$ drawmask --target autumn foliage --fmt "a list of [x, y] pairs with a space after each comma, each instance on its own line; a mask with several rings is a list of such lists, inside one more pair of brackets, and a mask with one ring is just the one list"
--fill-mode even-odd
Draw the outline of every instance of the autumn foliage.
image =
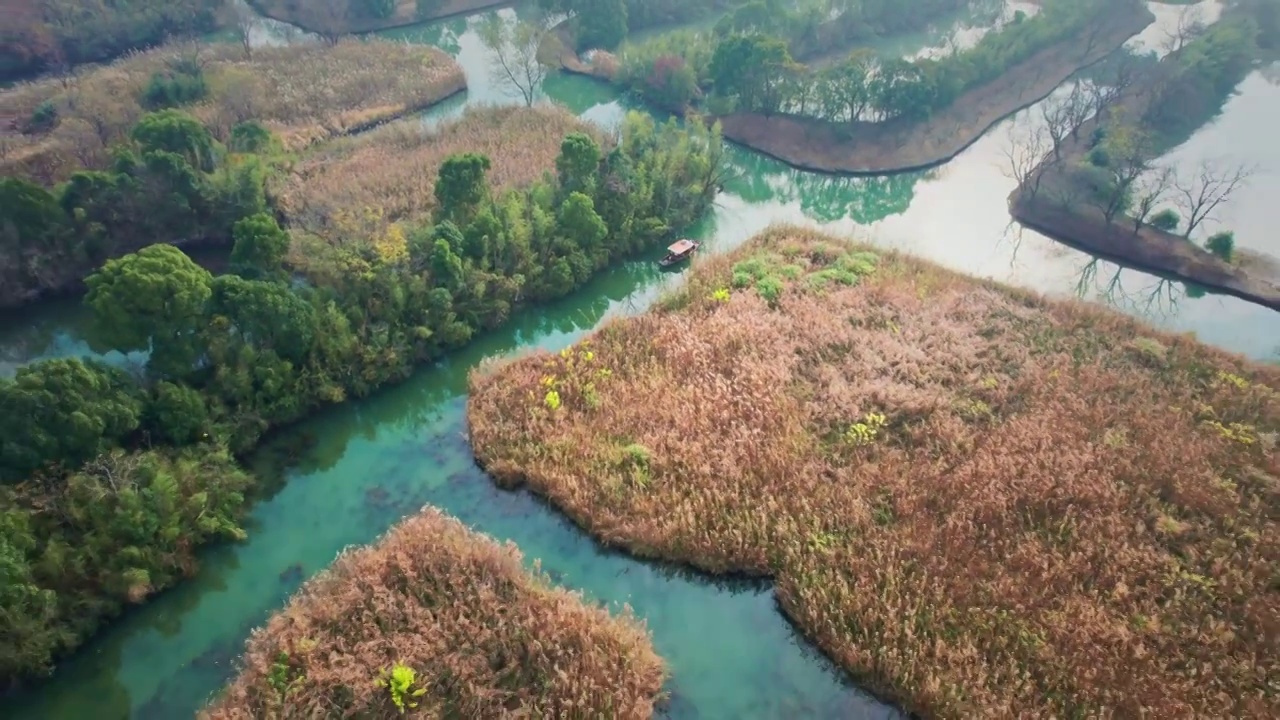
[[307, 583], [288, 605], [249, 638], [242, 670], [226, 691], [202, 716], [209, 720], [231, 720], [256, 718], [393, 717], [399, 714], [387, 689], [376, 684], [382, 670], [401, 664], [415, 671], [408, 716], [476, 718], [523, 717], [578, 717], [649, 718], [665, 676], [662, 662], [652, 649], [647, 633], [627, 610], [620, 618], [585, 602], [580, 595], [550, 586], [540, 575], [526, 571], [514, 544], [500, 545], [433, 509], [426, 509], [393, 529], [375, 546], [344, 552], [332, 567]]
[[[203, 121], [220, 140], [226, 141], [234, 124], [254, 119], [278, 134], [289, 150], [372, 125], [430, 105], [464, 88], [466, 79], [458, 63], [438, 48], [375, 40], [345, 40], [334, 46], [306, 45], [258, 48], [247, 59], [240, 47], [231, 45], [172, 45], [129, 56], [111, 64], [93, 68], [67, 78], [49, 78], [0, 91], [0, 118], [7, 118], [21, 132], [0, 138], [0, 172], [45, 183], [61, 181], [78, 169], [100, 169], [110, 164], [110, 146], [122, 140], [147, 109], [143, 100], [151, 79], [178, 66], [200, 67], [208, 92], [207, 97], [183, 109]], [[50, 122], [31, 122], [43, 114], [52, 118]]]
[[824, 651], [869, 687], [927, 717], [1275, 717], [1279, 715], [1280, 539], [1276, 521], [1280, 476], [1280, 372], [1079, 302], [1058, 302], [961, 276], [892, 252], [876, 256], [810, 230], [772, 228], [733, 255], [698, 265], [684, 290], [647, 316], [618, 321], [561, 355], [536, 355], [474, 376], [468, 414], [477, 458], [504, 484], [528, 483], [607, 544], [708, 569], [774, 576], [781, 606]]

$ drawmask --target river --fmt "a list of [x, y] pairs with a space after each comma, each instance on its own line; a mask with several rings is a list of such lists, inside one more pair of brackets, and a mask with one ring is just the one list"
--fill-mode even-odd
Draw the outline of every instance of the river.
[[[651, 258], [614, 268], [562, 302], [517, 313], [507, 326], [367, 400], [329, 409], [273, 437], [251, 462], [264, 488], [247, 521], [248, 541], [207, 550], [198, 576], [121, 618], [61, 665], [56, 677], [4, 707], [4, 717], [47, 720], [189, 717], [230, 675], [245, 638], [311, 574], [325, 567], [343, 547], [371, 542], [398, 519], [428, 503], [499, 539], [513, 541], [558, 582], [602, 603], [629, 603], [648, 624], [672, 671], [668, 716], [677, 718], [890, 717], [898, 713], [861, 693], [795, 633], [778, 611], [767, 584], [716, 581], [604, 551], [554, 511], [524, 492], [500, 492], [473, 464], [464, 432], [466, 373], [486, 359], [538, 348], [556, 350], [569, 345], [610, 317], [643, 312], [679, 275], [659, 274]], [[844, 178], [800, 172], [737, 147], [730, 152], [735, 173], [710, 217], [690, 232], [712, 252], [728, 251], [774, 221], [814, 224], [882, 246], [915, 253], [956, 269], [1065, 297], [1081, 292], [1171, 330], [1195, 332], [1205, 341], [1260, 358], [1273, 357], [1280, 342], [1280, 314], [1227, 297], [1189, 298], [1181, 285], [1102, 263], [1039, 236], [1010, 227], [1005, 201], [1015, 182], [1003, 172], [1006, 131], [1000, 127], [943, 168], [882, 178]], [[89, 353], [74, 304], [55, 304], [26, 313], [26, 335], [12, 328], [0, 334], [0, 360], [12, 368], [39, 356]], [[461, 59], [472, 87], [466, 99], [429, 113], [429, 120], [457, 113], [464, 103], [509, 101], [488, 78], [486, 53], [468, 18], [381, 33], [402, 40], [436, 43]], [[1245, 137], [1265, 138], [1265, 108], [1280, 118], [1278, 89], [1259, 73], [1246, 81], [1221, 118], [1198, 133], [1178, 152], [1240, 145]], [[594, 121], [613, 124], [625, 109], [609, 88], [585, 79], [556, 75], [545, 82], [546, 95]], [[1236, 229], [1239, 245], [1280, 252], [1262, 224], [1266, 197], [1276, 197], [1275, 178], [1259, 173], [1248, 195], [1221, 216]], [[1280, 158], [1264, 162], [1280, 171]]]

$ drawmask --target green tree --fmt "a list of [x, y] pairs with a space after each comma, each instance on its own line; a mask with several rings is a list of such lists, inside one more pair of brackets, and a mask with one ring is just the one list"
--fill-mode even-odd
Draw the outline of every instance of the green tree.
[[199, 391], [185, 385], [161, 381], [157, 386], [144, 414], [144, 426], [158, 438], [175, 445], [187, 445], [199, 439], [209, 425], [209, 414], [204, 400]]
[[452, 221], [456, 225], [465, 226], [483, 201], [488, 197], [489, 190], [486, 175], [491, 166], [489, 158], [482, 154], [468, 152], [454, 155], [446, 159], [441, 166], [435, 186], [434, 193], [438, 206], [436, 211], [438, 219]]
[[135, 126], [131, 134], [133, 140], [139, 144], [144, 154], [150, 151], [163, 151], [183, 157], [192, 167], [210, 173], [216, 165], [216, 152], [214, 140], [206, 127], [191, 115], [175, 109], [167, 109], [144, 115]]
[[718, 43], [711, 60], [710, 73], [716, 92], [728, 96], [736, 96], [743, 110], [777, 111], [780, 101], [779, 92], [788, 75], [795, 66], [785, 43], [779, 39], [763, 35], [733, 35]]
[[150, 349], [149, 369], [159, 376], [182, 377], [193, 370], [200, 355], [199, 331], [204, 321], [205, 304], [211, 296], [212, 275], [172, 245], [158, 244], [110, 261], [86, 280], [89, 290], [85, 300], [93, 312], [102, 339], [116, 349], [124, 352]]
[[1214, 234], [1205, 241], [1206, 249], [1214, 255], [1227, 262], [1232, 262], [1234, 258], [1235, 241], [1233, 232], [1227, 231]]
[[577, 15], [577, 45], [580, 50], [596, 48], [611, 50], [615, 48], [626, 38], [628, 30], [627, 19], [627, 8], [624, 0], [592, 0], [588, 3], [582, 3]]
[[430, 262], [431, 266], [432, 277], [439, 286], [453, 291], [460, 287], [465, 280], [465, 269], [462, 259], [454, 250], [455, 246], [446, 238], [450, 236], [456, 236], [461, 243], [461, 235], [451, 223], [445, 223], [449, 227], [437, 228], [436, 238], [433, 242]]
[[279, 227], [274, 217], [266, 213], [260, 213], [238, 220], [233, 227], [234, 244], [230, 256], [230, 270], [247, 279], [277, 280], [285, 278], [283, 262], [290, 243], [288, 234]]
[[560, 208], [557, 217], [557, 230], [559, 235], [574, 242], [585, 250], [592, 251], [597, 250], [608, 233], [608, 228], [595, 209], [591, 197], [577, 191], [570, 193]]
[[69, 639], [56, 629], [57, 597], [54, 592], [39, 585], [35, 577], [30, 558], [37, 549], [37, 541], [27, 513], [11, 508], [12, 501], [3, 495], [8, 491], [0, 487], [0, 523], [0, 616], [3, 620], [0, 647], [0, 677], [16, 677], [24, 674], [48, 671], [55, 651]]
[[572, 132], [565, 136], [556, 163], [557, 172], [561, 193], [566, 196], [574, 192], [593, 194], [595, 190], [597, 175], [601, 160], [601, 151], [599, 146], [591, 136], [583, 132]]
[[53, 463], [75, 466], [109, 449], [139, 426], [142, 403], [136, 387], [121, 371], [98, 362], [72, 358], [48, 360], [19, 369], [14, 380], [0, 383], [0, 477], [18, 481], [37, 469]]
[[272, 350], [281, 357], [299, 363], [307, 357], [315, 337], [316, 321], [314, 308], [284, 284], [249, 280], [232, 275], [216, 277], [212, 282], [207, 312], [213, 318], [212, 327], [225, 329], [234, 338], [259, 350]]

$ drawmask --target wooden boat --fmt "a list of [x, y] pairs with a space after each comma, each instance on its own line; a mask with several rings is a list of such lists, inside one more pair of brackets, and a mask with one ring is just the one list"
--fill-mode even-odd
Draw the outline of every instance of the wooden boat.
[[700, 243], [687, 239], [681, 239], [668, 247], [668, 254], [659, 260], [659, 265], [663, 267], [670, 267], [690, 258], [700, 246]]

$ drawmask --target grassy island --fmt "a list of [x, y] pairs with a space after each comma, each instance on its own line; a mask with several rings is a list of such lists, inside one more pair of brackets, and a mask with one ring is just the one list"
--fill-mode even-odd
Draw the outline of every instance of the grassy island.
[[406, 710], [411, 716], [483, 718], [516, 717], [650, 718], [664, 679], [663, 663], [653, 650], [647, 631], [627, 612], [618, 618], [526, 570], [514, 545], [501, 545], [431, 508], [395, 527], [376, 545], [343, 553], [331, 567], [307, 583], [289, 603], [249, 638], [241, 672], [217, 701], [200, 716], [206, 720], [244, 720], [269, 717], [393, 717]]
[[236, 125], [254, 120], [278, 135], [288, 150], [336, 135], [363, 129], [433, 104], [466, 88], [462, 68], [440, 49], [385, 41], [344, 40], [333, 46], [305, 45], [254, 49], [247, 57], [242, 47], [230, 45], [172, 45], [141, 53], [65, 78], [51, 77], [0, 91], [0, 118], [8, 118], [18, 132], [0, 140], [0, 173], [47, 184], [65, 180], [75, 171], [101, 169], [111, 164], [111, 147], [127, 138], [132, 127], [146, 112], [179, 106], [208, 126], [215, 138], [226, 143]]
[[1265, 367], [1080, 302], [1060, 302], [963, 276], [902, 255], [875, 253], [805, 229], [778, 226], [731, 254], [696, 266], [685, 288], [645, 316], [617, 321], [562, 354], [529, 356], [473, 376], [468, 420], [477, 458], [503, 485], [528, 484], [607, 544], [716, 572], [773, 576], [781, 607], [807, 635], [860, 682], [926, 717], [1273, 716], [1280, 712], [1275, 629], [1280, 618], [1280, 529], [1275, 522], [1280, 473], [1280, 368]]
[[530, 108], [516, 106], [471, 108], [462, 117], [429, 129], [414, 118], [390, 124], [373, 131], [327, 143], [308, 154], [267, 189], [292, 226], [311, 229], [331, 226], [369, 213], [386, 222], [423, 220], [437, 207], [434, 191], [438, 170], [448, 157], [465, 152], [481, 153], [492, 160], [487, 175], [495, 193], [529, 185], [553, 169], [565, 135], [575, 132], [587, 133], [603, 143], [605, 139], [598, 129], [560, 106], [542, 105]]
[[[1043, 0], [1038, 14], [1019, 13], [985, 35], [975, 46], [932, 58], [881, 57], [857, 43], [866, 27], [866, 20], [834, 35], [813, 24], [812, 12], [788, 13], [755, 3], [729, 14], [709, 32], [679, 31], [631, 45], [623, 44], [617, 53], [600, 52], [583, 62], [561, 32], [559, 40], [547, 43], [543, 56], [572, 72], [588, 74], [621, 85], [660, 108], [682, 113], [690, 107], [723, 123], [724, 137], [798, 168], [820, 172], [878, 174], [927, 168], [954, 158], [1004, 118], [1043, 99], [1074, 73], [1101, 60], [1154, 21], [1154, 15], [1139, 0]], [[879, 5], [883, 16], [915, 15], [917, 22], [956, 4], [930, 0], [907, 0]], [[869, 7], [846, 11], [829, 25], [852, 13], [874, 14]]]

